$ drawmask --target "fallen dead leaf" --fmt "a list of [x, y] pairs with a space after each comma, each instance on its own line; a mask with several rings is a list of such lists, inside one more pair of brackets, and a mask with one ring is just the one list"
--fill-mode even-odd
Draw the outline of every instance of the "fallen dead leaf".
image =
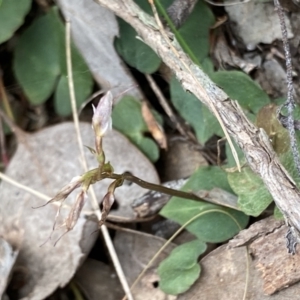
[[[71, 21], [71, 31], [74, 42], [80, 51], [95, 79], [105, 90], [112, 89], [114, 96], [118, 95], [128, 88], [136, 85], [136, 83], [121, 60], [116, 52], [113, 44], [115, 38], [119, 33], [118, 25], [114, 14], [99, 5], [93, 1], [87, 0], [58, 0], [57, 2], [66, 20]], [[125, 92], [141, 100], [141, 94], [138, 88], [133, 88]]]
[[79, 269], [75, 276], [75, 280], [78, 285], [85, 294], [89, 300], [95, 300], [102, 299], [109, 300], [122, 299], [124, 293], [118, 278], [114, 270], [110, 266], [106, 265], [102, 262], [95, 260], [91, 259], [87, 259], [84, 263]]
[[159, 145], [161, 149], [167, 149], [167, 140], [163, 129], [154, 118], [153, 114], [149, 108], [147, 103], [144, 100], [142, 103], [142, 115], [147, 125], [148, 129], [149, 130], [153, 137]]
[[[0, 295], [1, 299], [9, 282], [12, 271], [20, 250], [20, 246], [23, 238], [24, 231], [14, 224], [12, 221], [6, 230], [6, 231], [0, 234]], [[1, 219], [1, 223], [3, 223], [2, 221]]]
[[[114, 242], [117, 253], [129, 284], [132, 285], [134, 281], [156, 253], [164, 244], [166, 240], [148, 234], [137, 232], [125, 232], [121, 231], [116, 234]], [[137, 285], [132, 289], [134, 300], [176, 300], [176, 296], [167, 295], [160, 290], [158, 286], [159, 282], [159, 278], [156, 271], [159, 264], [174, 248], [174, 244], [170, 244], [161, 254], [153, 264], [146, 272]]]
[[[55, 203], [39, 209], [31, 209], [44, 203], [45, 201], [3, 181], [0, 188], [0, 217], [3, 221], [0, 225], [0, 235], [4, 234], [12, 219], [18, 221], [18, 225], [24, 232], [24, 236], [16, 265], [26, 271], [29, 275], [25, 283], [19, 291], [19, 297], [26, 299], [43, 299], [50, 294], [57, 288], [65, 286], [73, 276], [75, 272], [89, 251], [98, 235], [96, 234], [91, 235], [97, 228], [97, 223], [93, 217], [92, 209], [89, 200], [85, 205], [77, 223], [73, 230], [64, 236], [54, 248], [53, 243], [64, 230], [63, 228], [54, 234], [52, 241], [47, 242], [44, 246], [40, 247], [47, 239], [51, 233], [57, 209]], [[23, 137], [5, 174], [18, 182], [53, 197], [58, 191], [74, 177], [80, 175], [82, 171], [74, 126], [72, 123], [64, 123], [40, 131], [31, 135], [27, 134]], [[157, 182], [158, 180], [156, 172], [150, 162], [123, 136], [116, 131], [112, 131], [104, 140], [104, 148], [108, 159], [115, 167], [116, 172], [128, 171], [146, 180]], [[143, 193], [143, 189], [134, 185], [121, 187], [115, 195], [120, 202], [119, 209], [113, 213], [128, 219], [135, 217], [130, 207], [131, 200]], [[91, 125], [87, 123], [81, 123], [80, 127], [84, 145], [93, 146], [94, 142]], [[100, 202], [106, 191], [109, 180], [95, 185], [95, 192]], [[75, 200], [76, 191], [67, 200], [61, 211], [62, 218], [65, 218], [70, 208], [70, 204]], [[92, 154], [87, 150], [87, 160], [90, 168], [94, 168], [97, 164]]]
[[248, 74], [254, 69], [258, 66], [254, 64], [243, 59], [239, 56], [232, 50], [230, 48], [227, 43], [227, 42], [223, 33], [218, 35], [217, 35], [214, 47], [213, 53], [219, 64], [221, 68], [223, 68], [227, 65], [239, 68]]

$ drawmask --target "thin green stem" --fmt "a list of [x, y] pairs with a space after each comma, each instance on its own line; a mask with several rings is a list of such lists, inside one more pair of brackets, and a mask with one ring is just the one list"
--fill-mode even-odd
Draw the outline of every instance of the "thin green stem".
[[147, 182], [129, 173], [118, 174], [114, 173], [107, 173], [103, 172], [101, 175], [102, 179], [106, 178], [115, 179], [120, 179], [127, 180], [136, 184], [146, 189], [153, 190], [165, 194], [182, 198], [195, 200], [199, 201], [203, 201], [204, 200], [195, 195], [191, 193], [172, 189], [156, 184]]

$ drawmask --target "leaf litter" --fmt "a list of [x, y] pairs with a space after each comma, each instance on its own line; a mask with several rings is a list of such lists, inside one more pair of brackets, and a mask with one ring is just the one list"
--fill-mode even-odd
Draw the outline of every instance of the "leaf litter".
[[[222, 296], [227, 295], [228, 295], [229, 299], [236, 299], [233, 297], [237, 297], [237, 294], [240, 296], [244, 290], [242, 289], [244, 288], [243, 284], [246, 283], [241, 279], [244, 279], [243, 275], [245, 275], [245, 270], [244, 264], [241, 264], [246, 262], [246, 258], [245, 251], [239, 251], [242, 250], [238, 248], [232, 249], [228, 249], [224, 247], [220, 247], [209, 255], [208, 255], [207, 259], [205, 258], [202, 260], [204, 272], [203, 271], [204, 288], [206, 287], [205, 291], [201, 293], [203, 286], [200, 289], [197, 282], [196, 286], [198, 290], [195, 294], [190, 294], [189, 292], [185, 295], [180, 296], [179, 299], [198, 299], [200, 294], [202, 300], [203, 299], [207, 299], [205, 297], [208, 299], [223, 299]], [[118, 208], [117, 210], [113, 210], [111, 213], [111, 219], [118, 220], [134, 220], [135, 216], [129, 208], [128, 202], [122, 209]], [[56, 184], [55, 189], [50, 188], [49, 191], [50, 191], [49, 196], [50, 194], [52, 195], [61, 187], [64, 182], [69, 182], [67, 181], [75, 175], [73, 174], [79, 174], [82, 172], [77, 172], [73, 173], [72, 171], [72, 175], [67, 178], [64, 177], [65, 180], [61, 181]], [[144, 278], [146, 278], [146, 285], [150, 285], [157, 281], [157, 276], [156, 278], [151, 272], [149, 276]], [[213, 268], [210, 267], [214, 266], [219, 268], [223, 261], [227, 259], [228, 261], [231, 259], [236, 261], [229, 261], [233, 264], [227, 264], [224, 268], [222, 267], [220, 273]], [[253, 292], [250, 290], [248, 295], [252, 295], [248, 297], [250, 298], [248, 299], [258, 299], [257, 296], [260, 299], [265, 299], [263, 295], [259, 294], [258, 295]], [[237, 273], [241, 276], [237, 279], [236, 277], [230, 277], [231, 276], [233, 271], [240, 270], [239, 267], [234, 264], [240, 264], [244, 269], [239, 272], [241, 273]], [[267, 262], [263, 261], [260, 265], [260, 271], [267, 273], [266, 271], [268, 268]], [[286, 297], [293, 297], [293, 298], [297, 297], [296, 294], [297, 290], [296, 285], [294, 287], [290, 288], [295, 294], [288, 294], [290, 293], [285, 294]], [[84, 222], [89, 223], [90, 219], [90, 217], [87, 213], [87, 216], [85, 210], [89, 210], [89, 208], [85, 206], [83, 209], [84, 216], [88, 219], [81, 222]], [[61, 242], [62, 244], [65, 239], [70, 239], [71, 241], [71, 238], [66, 238], [73, 232], [71, 232], [59, 242], [56, 248], [58, 248]], [[50, 207], [54, 206], [53, 212], [57, 210], [57, 206], [56, 208], [53, 204], [51, 205], [50, 205], [46, 208], [40, 210], [46, 210], [50, 209]], [[219, 289], [219, 288], [218, 285], [214, 286], [209, 285], [209, 283], [212, 283], [221, 284], [221, 287], [224, 287], [224, 289]], [[257, 270], [253, 271], [251, 266], [249, 271], [251, 276], [252, 272], [256, 272], [254, 276], [258, 277], [257, 276]], [[119, 246], [120, 250], [118, 251], [123, 251], [124, 246], [125, 245], [121, 243]], [[49, 227], [51, 232], [51, 226], [48, 226], [48, 222], [45, 222], [45, 224], [40, 226]], [[228, 293], [234, 291], [237, 285], [236, 295], [230, 294]], [[70, 12], [66, 9], [63, 9], [65, 15]], [[90, 222], [91, 224], [85, 227], [89, 227], [89, 228], [93, 226], [93, 222]], [[219, 298], [208, 298], [212, 295], [216, 297], [221, 297]], [[213, 276], [211, 276], [210, 269], [213, 269]], [[235, 206], [236, 209], [236, 203], [234, 200], [234, 204], [230, 206], [233, 207]], [[279, 293], [275, 295], [272, 297], [276, 297], [278, 295], [283, 295], [283, 294]], [[289, 283], [293, 281], [291, 281], [284, 281], [284, 284]], [[150, 278], [155, 278], [156, 281], [151, 280], [147, 280]], [[210, 294], [209, 295], [210, 289], [214, 291], [215, 292]], [[93, 10], [94, 9], [90, 9], [90, 13], [92, 16]], [[245, 42], [249, 47], [251, 47], [251, 43], [247, 43]], [[273, 276], [269, 274], [265, 279], [271, 278], [269, 276]], [[206, 285], [206, 281], [204, 280], [206, 280], [210, 281], [207, 286]], [[21, 206], [20, 204], [19, 209], [23, 210], [22, 204]], [[64, 214], [66, 210], [62, 209], [62, 214]], [[39, 229], [38, 225], [35, 229], [37, 232]], [[73, 231], [77, 229], [76, 228], [80, 225], [76, 225]], [[281, 298], [278, 296], [278, 298], [273, 298], [276, 299], [284, 299], [286, 298]], [[61, 3], [65, 2], [66, 3], [67, 1], [60, 0]], [[83, 42], [82, 45], [83, 46], [88, 44]], [[217, 281], [215, 279], [216, 277], [221, 280]], [[119, 166], [119, 162], [118, 164], [114, 164], [114, 166]], [[230, 286], [231, 291], [227, 291], [226, 289], [229, 289]], [[144, 289], [139, 292], [143, 294]], [[39, 248], [42, 249], [45, 247], [47, 248], [47, 243], [43, 248]], [[213, 265], [211, 260], [215, 260]], [[218, 288], [220, 291], [220, 293], [216, 291]], [[88, 52], [87, 50], [83, 50], [83, 52]], [[88, 144], [92, 146], [93, 142]], [[77, 160], [76, 164], [79, 165], [78, 160]], [[224, 280], [222, 280], [227, 276], [228, 278]], [[77, 16], [72, 15], [75, 19]], [[22, 201], [16, 201], [15, 202], [19, 203]], [[53, 219], [54, 212], [52, 213], [52, 217]], [[153, 240], [149, 237], [151, 236], [147, 237], [152, 241]], [[200, 280], [202, 285], [203, 285], [203, 283], [200, 278]], [[70, 161], [70, 158], [66, 159], [66, 160]], [[121, 201], [117, 201], [118, 205]], [[81, 240], [80, 244], [84, 244]], [[131, 247], [131, 249], [127, 251], [133, 251]], [[241, 290], [241, 294], [237, 293]], [[84, 18], [81, 15], [80, 19]], [[132, 187], [132, 185], [129, 190], [131, 191]], [[228, 286], [223, 283], [228, 283]], [[234, 6], [238, 8], [239, 5]], [[261, 23], [258, 22], [259, 27]], [[51, 161], [53, 156], [51, 154]], [[240, 300], [241, 297], [236, 298]], [[117, 200], [118, 200], [121, 199], [117, 197]], [[170, 299], [168, 298], [161, 298], [164, 299]], [[251, 12], [247, 14], [251, 15]], [[41, 150], [44, 147], [40, 147]], [[125, 169], [123, 170], [127, 171], [129, 170]], [[124, 214], [121, 214], [123, 210]], [[17, 218], [20, 218], [19, 214]], [[204, 277], [208, 276], [208, 279]], [[260, 284], [259, 287], [263, 287]], [[238, 284], [235, 286], [234, 283]], [[45, 190], [44, 188], [40, 190]], [[28, 195], [27, 197], [32, 197]], [[86, 238], [86, 236], [84, 240], [88, 239]], [[78, 241], [80, 239], [77, 239], [77, 243]], [[76, 31], [73, 33], [76, 34]], [[99, 52], [97, 48], [98, 54]], [[13, 192], [15, 191], [11, 189]], [[66, 203], [67, 207], [68, 203]], [[210, 257], [212, 257], [211, 259], [210, 261]], [[221, 274], [222, 276], [218, 276]], [[152, 180], [147, 179], [150, 181]], [[259, 293], [261, 290], [260, 288]], [[108, 150], [107, 153], [109, 153]], [[27, 169], [30, 170], [30, 168]], [[284, 254], [281, 255], [284, 256]], [[244, 271], [244, 273], [241, 272]], [[226, 276], [223, 276], [225, 274]], [[263, 41], [265, 40], [260, 40]], [[141, 177], [144, 178], [146, 177]], [[144, 245], [145, 247], [145, 242]], [[226, 265], [226, 260], [225, 263]], [[230, 281], [231, 278], [231, 283]], [[224, 292], [225, 289], [225, 294]], [[149, 298], [152, 299], [154, 298]]]
[[[16, 265], [26, 269], [28, 276], [23, 287], [19, 291], [19, 297], [26, 299], [43, 299], [59, 287], [65, 286], [70, 280], [95, 242], [97, 235], [91, 235], [97, 228], [97, 221], [93, 216], [91, 205], [88, 200], [78, 218], [76, 226], [53, 247], [53, 243], [66, 229], [61, 228], [54, 232], [52, 239], [40, 247], [47, 239], [51, 233], [58, 207], [54, 203], [38, 209], [32, 209], [32, 207], [41, 205], [44, 201], [24, 191], [5, 182], [2, 182], [0, 192], [1, 203], [0, 210], [0, 216], [3, 220], [0, 230], [2, 236], [5, 232], [10, 220], [14, 219], [18, 221], [18, 228], [24, 229], [24, 236]], [[50, 127], [31, 135], [26, 134], [19, 143], [17, 150], [5, 174], [20, 183], [36, 190], [45, 192], [49, 195], [54, 195], [61, 186], [76, 174], [81, 174], [79, 156], [74, 127], [73, 123], [62, 123], [62, 124]], [[119, 133], [112, 131], [104, 140], [104, 148], [108, 158], [116, 167], [116, 172], [129, 172], [153, 182], [158, 182], [158, 177], [150, 162]], [[117, 200], [120, 205], [118, 210], [111, 212], [121, 219], [134, 219], [135, 215], [128, 207], [132, 200], [143, 193], [143, 189], [137, 186], [123, 186], [116, 193]], [[90, 124], [81, 122], [80, 126], [85, 145], [93, 145], [94, 139]], [[75, 195], [70, 195], [61, 209], [57, 223], [61, 225], [61, 219], [65, 219]], [[109, 181], [99, 183], [95, 186], [96, 194], [100, 201], [106, 192]], [[89, 167], [96, 165], [95, 159], [92, 154], [88, 152], [87, 158]]]

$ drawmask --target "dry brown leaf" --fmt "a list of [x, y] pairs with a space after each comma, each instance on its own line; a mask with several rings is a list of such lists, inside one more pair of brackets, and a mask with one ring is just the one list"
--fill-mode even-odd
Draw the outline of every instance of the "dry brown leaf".
[[89, 300], [97, 300], [101, 299], [110, 300], [122, 299], [124, 293], [121, 286], [116, 274], [114, 270], [110, 267], [102, 262], [95, 260], [91, 259], [87, 259], [84, 263], [79, 269], [75, 276], [76, 282], [81, 289], [85, 294]]
[[224, 68], [226, 64], [227, 65], [239, 68], [248, 74], [254, 69], [258, 66], [254, 64], [243, 59], [232, 50], [230, 48], [227, 43], [227, 42], [223, 33], [218, 35], [217, 35], [214, 47], [213, 53], [219, 64], [221, 68]]
[[[129, 284], [132, 285], [134, 281], [156, 253], [164, 244], [166, 240], [148, 234], [136, 232], [125, 232], [121, 231], [117, 233], [114, 241], [115, 247], [125, 274]], [[149, 268], [136, 286], [132, 291], [135, 300], [175, 300], [176, 296], [167, 295], [161, 291], [158, 287], [159, 278], [156, 271], [159, 264], [174, 248], [174, 244], [170, 244], [161, 254], [151, 267]]]
[[147, 127], [153, 137], [162, 149], [167, 149], [167, 141], [163, 128], [158, 123], [154, 117], [153, 114], [149, 108], [147, 103], [144, 100], [142, 103], [142, 115], [147, 125]]
[[[289, 286], [295, 278], [294, 273], [300, 273], [293, 269], [293, 264], [298, 265], [299, 257], [298, 253], [294, 256], [288, 254], [283, 243], [283, 236], [286, 232], [286, 228], [281, 221], [277, 221], [271, 218], [268, 218], [256, 223], [249, 228], [240, 232], [237, 239], [226, 245], [221, 246], [202, 259], [200, 263], [202, 271], [199, 279], [189, 291], [181, 295], [177, 300], [204, 300], [208, 299], [221, 300], [225, 299], [236, 300], [242, 299], [246, 288], [246, 300], [276, 300], [297, 299], [300, 288], [300, 283]], [[285, 283], [287, 288], [276, 293], [270, 297], [266, 292], [271, 290], [275, 291], [275, 286], [282, 288]], [[247, 265], [246, 251], [251, 252], [248, 254], [249, 264], [249, 268]], [[249, 272], [249, 278], [247, 284], [247, 272]], [[247, 249], [244, 245], [250, 244]], [[262, 270], [264, 273], [264, 278], [262, 278]], [[230, 248], [233, 246], [237, 248]]]
[[[115, 38], [119, 33], [118, 26], [115, 15], [108, 10], [98, 5], [94, 1], [86, 0], [58, 0], [57, 2], [66, 20], [71, 21], [71, 31], [74, 42], [80, 51], [95, 79], [104, 89], [113, 89], [113, 94], [117, 95], [121, 93], [126, 89], [137, 84], [136, 83], [117, 54], [113, 44]], [[138, 88], [132, 88], [126, 93], [141, 99], [141, 94]]]
[[[31, 209], [44, 203], [45, 201], [3, 181], [0, 188], [0, 219], [4, 219], [0, 226], [0, 236], [5, 232], [12, 219], [18, 220], [18, 227], [24, 229], [24, 237], [16, 266], [24, 268], [30, 276], [26, 280], [25, 284], [19, 291], [20, 298], [29, 299], [43, 299], [57, 288], [64, 286], [68, 283], [97, 238], [97, 234], [90, 235], [97, 229], [97, 222], [91, 218], [91, 207], [89, 198], [82, 212], [74, 229], [64, 236], [54, 248], [53, 243], [65, 229], [58, 230], [53, 236], [53, 240], [40, 247], [46, 240], [51, 232], [58, 206], [54, 203], [38, 209]], [[20, 183], [53, 197], [59, 190], [75, 176], [82, 174], [82, 171], [74, 126], [72, 123], [64, 123], [43, 130], [34, 134], [25, 136], [19, 144], [16, 152], [5, 174]], [[157, 175], [151, 163], [123, 136], [117, 132], [113, 131], [104, 139], [104, 147], [107, 157], [116, 168], [116, 172], [128, 171], [147, 180], [157, 182]], [[135, 196], [139, 196], [145, 191], [135, 185], [122, 187], [116, 192], [117, 198], [120, 202], [119, 209], [115, 213], [126, 218], [135, 218], [129, 204]], [[81, 123], [80, 126], [84, 145], [93, 146], [94, 140], [91, 125], [87, 123]], [[76, 193], [72, 193], [60, 211], [64, 220], [70, 210], [70, 204], [74, 202]], [[95, 185], [95, 192], [100, 202], [110, 181]], [[89, 168], [93, 168], [98, 164], [92, 154], [86, 150]], [[58, 219], [58, 224], [62, 221]]]

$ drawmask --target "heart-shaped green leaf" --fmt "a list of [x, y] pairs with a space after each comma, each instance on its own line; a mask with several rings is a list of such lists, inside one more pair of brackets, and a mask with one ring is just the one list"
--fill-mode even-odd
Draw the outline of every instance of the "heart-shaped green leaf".
[[[64, 28], [59, 16], [57, 8], [53, 8], [45, 15], [37, 19], [33, 23], [21, 36], [15, 49], [14, 70], [16, 76], [31, 104], [36, 105], [43, 103], [55, 92], [55, 109], [61, 115], [65, 116], [71, 114], [71, 109], [68, 88], [67, 73], [66, 69], [65, 38]], [[72, 44], [72, 57], [74, 84], [77, 101], [78, 106], [87, 98], [91, 91], [93, 83], [92, 78], [87, 66], [74, 46]]]
[[173, 76], [170, 83], [171, 99], [172, 102], [175, 107], [180, 115], [192, 126], [196, 133], [197, 138], [201, 143], [205, 143], [213, 134], [216, 134], [222, 136], [223, 132], [217, 120], [207, 108], [193, 95], [185, 91], [184, 90], [178, 80]]
[[129, 65], [135, 68], [143, 73], [150, 74], [156, 71], [161, 63], [161, 59], [157, 56], [153, 50], [143, 42], [137, 38], [137, 34], [135, 30], [127, 23], [121, 19], [118, 19], [120, 33], [120, 38], [116, 39], [115, 46], [118, 52], [126, 62]]
[[4, 0], [0, 2], [0, 43], [2, 43], [10, 38], [14, 33], [23, 23], [26, 15], [29, 11], [31, 6], [31, 0]]
[[[198, 1], [193, 10], [193, 11], [184, 24], [180, 27], [178, 31], [182, 38], [198, 61], [200, 64], [208, 56], [209, 52], [210, 43], [209, 42], [209, 35], [210, 29], [214, 23], [215, 19], [213, 14], [210, 9], [204, 1]], [[201, 26], [199, 26], [199, 20], [201, 20]]]
[[239, 172], [228, 173], [228, 180], [232, 189], [238, 196], [238, 203], [239, 207], [244, 213], [248, 215], [257, 216], [261, 214], [269, 205], [273, 200], [271, 195], [265, 186], [261, 178], [250, 169], [250, 167], [246, 166]]
[[[200, 201], [185, 200], [177, 197], [172, 197], [165, 207], [160, 212], [161, 215], [167, 218], [177, 222], [181, 225], [198, 216], [191, 224], [187, 226], [187, 229], [201, 240], [207, 242], [212, 242], [216, 243], [225, 241], [229, 239], [247, 225], [248, 221], [248, 216], [239, 211]], [[209, 190], [216, 187], [232, 192], [227, 180], [227, 174], [218, 167], [202, 167], [193, 175], [182, 189], [190, 192], [202, 190]]]
[[198, 239], [193, 241], [183, 244], [175, 248], [165, 260], [161, 262], [158, 268], [158, 273], [160, 278], [159, 285], [161, 290], [168, 294], [176, 295], [184, 292], [188, 290], [192, 284], [196, 281], [200, 274], [201, 270], [200, 266], [198, 262], [198, 258], [206, 249], [206, 244]]
[[270, 102], [268, 95], [247, 75], [241, 72], [237, 71], [219, 71], [211, 74], [210, 78], [219, 86], [224, 90], [231, 99], [238, 101], [242, 108], [251, 112], [257, 113], [262, 107]]

